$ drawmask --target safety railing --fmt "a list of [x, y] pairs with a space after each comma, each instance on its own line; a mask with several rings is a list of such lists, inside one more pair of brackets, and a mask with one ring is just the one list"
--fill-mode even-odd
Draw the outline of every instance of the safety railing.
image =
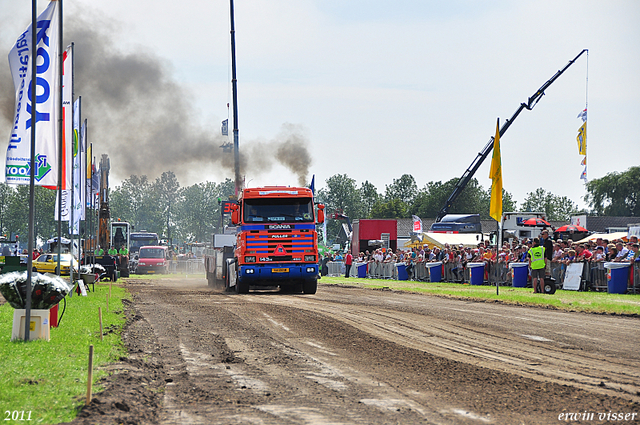
[[185, 259], [169, 260], [169, 272], [176, 274], [205, 274], [204, 262], [204, 258], [195, 258], [191, 259]]
[[[591, 262], [585, 261], [582, 272], [580, 290], [608, 291], [608, 281], [607, 272], [602, 262]], [[398, 264], [381, 262], [358, 263], [354, 262], [350, 270], [350, 277], [358, 278], [362, 266], [366, 268], [365, 278], [398, 280]], [[483, 281], [487, 284], [505, 286], [512, 286], [513, 276], [508, 263], [502, 262], [495, 263], [485, 262]], [[459, 264], [445, 262], [442, 266], [442, 281], [449, 282], [470, 283], [470, 269]], [[628, 293], [640, 294], [640, 261], [630, 265], [628, 280]], [[427, 282], [431, 281], [430, 274], [430, 268], [423, 262], [414, 263], [412, 270], [407, 274], [410, 280]], [[550, 266], [551, 277], [555, 279], [557, 284], [560, 288], [564, 282], [568, 264], [557, 262], [552, 262]], [[328, 276], [344, 276], [345, 272], [344, 262], [327, 262]]]

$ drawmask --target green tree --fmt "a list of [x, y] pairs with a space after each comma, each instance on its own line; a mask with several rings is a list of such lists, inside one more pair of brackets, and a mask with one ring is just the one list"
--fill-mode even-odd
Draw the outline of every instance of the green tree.
[[[34, 238], [44, 241], [57, 234], [57, 222], [54, 216], [56, 191], [44, 188], [39, 186], [34, 186]], [[20, 235], [20, 240], [26, 243], [28, 236], [29, 198], [29, 185], [18, 185], [13, 195], [9, 197], [9, 203], [6, 209], [5, 221], [8, 232]], [[65, 221], [62, 226], [62, 232], [64, 236], [68, 234], [68, 225]]]
[[221, 232], [221, 212], [218, 200], [227, 200], [230, 194], [234, 192], [234, 184], [229, 178], [225, 182], [221, 183], [204, 182], [187, 187], [182, 190], [181, 199], [182, 200], [178, 209], [179, 217], [178, 221], [181, 240], [193, 242], [194, 241], [210, 241], [213, 233]]
[[370, 217], [370, 213], [373, 206], [377, 201], [381, 200], [381, 196], [378, 192], [374, 185], [368, 181], [365, 181], [361, 186], [359, 190], [362, 203], [362, 218]]
[[593, 213], [599, 215], [622, 216], [640, 216], [640, 166], [634, 166], [623, 172], [612, 172], [599, 179], [593, 179], [586, 184], [586, 189], [587, 193], [584, 198], [585, 202], [591, 207]]
[[327, 240], [333, 240], [338, 234], [341, 224], [339, 220], [332, 220], [330, 216], [336, 212], [341, 212], [353, 220], [357, 218], [363, 218], [363, 212], [364, 210], [359, 190], [357, 189], [355, 180], [349, 177], [345, 174], [336, 174], [326, 180], [327, 188], [323, 188], [318, 191], [318, 200], [325, 204], [325, 210], [328, 218], [327, 227]]
[[561, 197], [553, 194], [541, 188], [539, 188], [532, 192], [528, 193], [524, 201], [522, 208], [525, 211], [529, 211], [544, 212], [547, 220], [569, 220], [571, 215], [578, 212], [578, 208], [576, 204], [567, 197]]
[[[12, 199], [15, 195], [15, 191], [12, 187], [5, 183], [0, 183], [0, 235], [4, 235], [7, 231], [7, 218], [9, 207], [12, 201]], [[10, 235], [6, 235], [8, 239]]]
[[393, 182], [385, 187], [385, 200], [388, 201], [398, 199], [407, 205], [411, 205], [413, 203], [418, 191], [417, 185], [415, 179], [410, 174], [404, 174], [398, 179], [394, 179]]
[[166, 231], [165, 235], [169, 243], [173, 243], [172, 236], [172, 230], [175, 225], [175, 217], [177, 210], [176, 204], [180, 201], [181, 196], [180, 185], [173, 171], [167, 171], [157, 178], [153, 184], [153, 191], [157, 197], [159, 207], [166, 225], [165, 229]]
[[408, 216], [407, 204], [401, 200], [396, 198], [388, 201], [380, 200], [374, 204], [371, 210], [370, 214], [371, 218], [387, 219], [391, 219], [404, 218]]
[[112, 219], [117, 220], [118, 218], [124, 221], [129, 222], [132, 227], [132, 231], [138, 231], [145, 230], [155, 233], [162, 234], [164, 229], [163, 222], [163, 212], [161, 211], [158, 199], [158, 195], [155, 191], [153, 186], [145, 175], [131, 175], [128, 179], [124, 180], [121, 185], [110, 191], [110, 206]]

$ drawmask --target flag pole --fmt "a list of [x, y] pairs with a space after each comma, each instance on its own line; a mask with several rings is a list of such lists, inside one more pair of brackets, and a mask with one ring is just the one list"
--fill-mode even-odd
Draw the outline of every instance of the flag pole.
[[61, 250], [62, 228], [62, 189], [64, 145], [63, 140], [63, 60], [64, 52], [62, 35], [63, 33], [62, 12], [63, 0], [57, 0], [59, 9], [58, 21], [59, 25], [59, 55], [58, 59], [59, 63], [59, 73], [58, 77], [59, 89], [59, 95], [60, 99], [58, 107], [58, 138], [59, 142], [58, 175], [58, 218], [57, 233], [58, 237], [57, 256], [57, 275], [60, 276], [61, 272]]
[[[32, 279], [33, 275], [32, 270], [33, 249], [34, 239], [33, 234], [35, 218], [34, 204], [35, 202], [35, 195], [34, 191], [35, 185], [35, 148], [37, 120], [33, 119], [32, 122], [30, 138], [30, 162], [29, 205], [28, 228], [28, 248], [27, 271], [26, 293], [25, 318], [25, 326], [24, 341], [30, 341], [30, 325], [32, 297]], [[32, 106], [37, 105], [36, 100], [37, 47], [37, 0], [32, 0], [31, 51], [31, 56], [29, 59], [31, 63], [31, 77], [30, 88], [31, 92], [30, 101]], [[33, 107], [34, 112], [37, 110]]]

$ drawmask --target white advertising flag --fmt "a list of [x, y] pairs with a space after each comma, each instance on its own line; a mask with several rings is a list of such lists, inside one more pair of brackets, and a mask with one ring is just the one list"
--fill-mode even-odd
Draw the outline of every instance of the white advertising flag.
[[37, 19], [37, 34], [36, 107], [32, 108], [30, 96], [32, 75], [31, 61], [34, 57], [31, 47], [32, 41], [31, 24], [18, 38], [9, 54], [9, 62], [15, 89], [15, 111], [12, 130], [6, 156], [6, 184], [29, 184], [31, 148], [31, 135], [32, 123], [37, 123], [35, 153], [35, 184], [42, 186], [57, 186], [58, 178], [58, 141], [57, 132], [59, 96], [58, 69], [58, 1], [51, 1], [48, 6]]
[[82, 205], [81, 194], [84, 188], [81, 184], [81, 167], [80, 130], [81, 97], [74, 102], [73, 109], [73, 142], [71, 146], [72, 166], [73, 171], [72, 174], [72, 201], [71, 205], [72, 211], [69, 232], [70, 235], [79, 235], [79, 226], [81, 218]]

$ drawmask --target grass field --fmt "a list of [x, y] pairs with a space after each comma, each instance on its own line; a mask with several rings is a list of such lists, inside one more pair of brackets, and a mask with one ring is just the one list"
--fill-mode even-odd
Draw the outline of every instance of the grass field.
[[537, 306], [550, 306], [561, 310], [619, 314], [640, 314], [640, 295], [626, 295], [610, 294], [602, 292], [582, 292], [558, 290], [554, 295], [534, 294], [532, 288], [499, 287], [499, 295], [497, 295], [495, 286], [481, 285], [475, 286], [452, 283], [438, 283], [355, 278], [331, 277], [324, 276], [320, 281], [325, 284], [348, 285], [367, 288], [388, 288], [392, 290], [417, 292], [462, 299], [497, 300], [504, 303]]
[[[112, 286], [108, 313], [106, 307], [109, 284], [95, 284], [95, 292], [90, 292], [86, 298], [75, 294], [72, 298], [67, 297], [67, 306], [58, 328], [52, 328], [50, 342], [40, 340], [27, 343], [23, 341], [10, 342], [14, 309], [8, 304], [0, 305], [0, 407], [5, 423], [43, 423], [48, 424], [71, 421], [76, 415], [77, 409], [84, 404], [86, 395], [89, 345], [94, 345], [94, 382], [106, 374], [99, 366], [115, 361], [126, 354], [120, 336], [125, 320], [123, 312], [122, 298], [128, 297], [126, 290], [116, 284]], [[99, 307], [102, 307], [104, 340], [100, 342]], [[11, 414], [22, 420], [12, 421]], [[60, 305], [60, 315], [64, 304], [64, 300]], [[94, 393], [101, 389], [94, 386]]]

